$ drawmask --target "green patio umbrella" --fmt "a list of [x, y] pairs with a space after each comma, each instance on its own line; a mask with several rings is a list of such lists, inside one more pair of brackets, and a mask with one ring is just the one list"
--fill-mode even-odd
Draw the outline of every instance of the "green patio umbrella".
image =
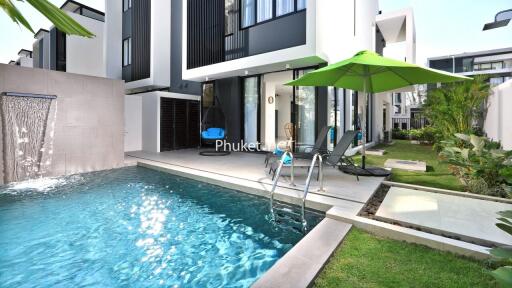
[[[405, 62], [392, 59], [381, 56], [377, 53], [365, 50], [357, 53], [353, 57], [325, 67], [318, 69], [307, 74], [296, 80], [286, 83], [286, 85], [297, 86], [330, 86], [364, 92], [364, 97], [363, 107], [366, 107], [367, 97], [367, 93], [377, 93], [389, 91], [417, 84], [436, 83], [441, 83], [468, 80], [472, 80], [471, 78], [423, 67]], [[365, 168], [365, 149], [366, 130], [365, 132], [366, 120], [365, 109], [363, 109], [362, 130], [362, 139], [363, 144], [362, 149], [362, 167]]]

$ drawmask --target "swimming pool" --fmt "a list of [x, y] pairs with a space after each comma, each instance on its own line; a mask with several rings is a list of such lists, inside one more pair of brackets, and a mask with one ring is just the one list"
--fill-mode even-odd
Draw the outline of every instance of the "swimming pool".
[[[90, 173], [42, 181], [21, 183], [15, 186], [0, 186], [0, 287], [7, 287], [187, 287], [248, 287], [303, 237], [301, 233], [270, 221], [268, 199], [140, 167], [129, 167], [109, 171]], [[320, 214], [309, 212], [307, 217], [310, 228], [322, 220]]]

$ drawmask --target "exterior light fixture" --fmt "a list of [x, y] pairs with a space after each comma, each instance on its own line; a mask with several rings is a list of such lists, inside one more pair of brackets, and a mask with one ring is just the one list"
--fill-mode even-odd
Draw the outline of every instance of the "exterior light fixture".
[[509, 10], [504, 10], [499, 12], [495, 15], [495, 19], [494, 22], [486, 23], [483, 28], [483, 31], [507, 26], [512, 18], [512, 9], [507, 9]]

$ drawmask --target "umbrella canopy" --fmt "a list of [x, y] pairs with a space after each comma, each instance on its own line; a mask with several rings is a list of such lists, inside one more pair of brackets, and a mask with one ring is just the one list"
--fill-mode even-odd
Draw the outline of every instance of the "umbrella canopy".
[[[297, 86], [330, 86], [365, 92], [363, 107], [366, 107], [367, 99], [366, 93], [376, 93], [394, 90], [405, 87], [417, 84], [436, 83], [441, 83], [468, 80], [473, 80], [471, 78], [433, 69], [427, 68], [381, 56], [377, 53], [365, 50], [357, 53], [353, 57], [334, 64], [332, 64], [309, 73], [296, 80], [286, 83], [286, 85]], [[363, 108], [362, 139], [362, 167], [365, 168], [365, 117]]]
[[383, 92], [418, 84], [451, 82], [465, 80], [472, 80], [471, 78], [424, 67], [384, 57], [370, 51], [360, 51], [351, 58], [342, 61], [316, 70], [307, 74], [296, 80], [286, 83], [286, 85], [299, 86], [330, 86], [371, 93], [376, 93]]

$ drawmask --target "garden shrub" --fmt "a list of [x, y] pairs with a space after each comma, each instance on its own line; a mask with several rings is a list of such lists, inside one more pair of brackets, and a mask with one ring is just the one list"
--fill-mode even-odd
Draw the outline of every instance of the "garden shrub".
[[509, 198], [512, 196], [512, 151], [503, 151], [499, 143], [488, 140], [487, 138], [474, 135], [456, 134], [455, 138], [442, 142], [443, 148], [440, 154], [453, 168], [455, 173], [467, 187], [468, 191], [474, 193]]

